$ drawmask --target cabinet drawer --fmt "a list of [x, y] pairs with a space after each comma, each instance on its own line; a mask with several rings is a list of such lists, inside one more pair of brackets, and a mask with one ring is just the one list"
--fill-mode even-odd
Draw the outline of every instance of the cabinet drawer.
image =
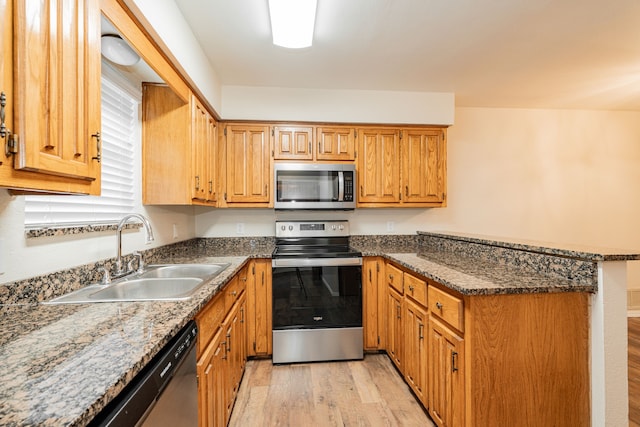
[[464, 331], [464, 319], [463, 300], [433, 286], [428, 286], [428, 307], [432, 314], [440, 318], [452, 326], [460, 331]]
[[198, 328], [197, 354], [201, 356], [211, 339], [219, 328], [224, 316], [226, 312], [225, 307], [225, 297], [221, 294], [217, 294], [195, 318]]
[[228, 312], [232, 307], [235, 302], [238, 298], [244, 288], [245, 282], [240, 279], [238, 274], [224, 287], [224, 300], [225, 312]]
[[406, 290], [406, 295], [410, 297], [425, 308], [427, 307], [427, 285], [425, 281], [407, 273], [404, 273], [404, 283]]
[[390, 264], [386, 264], [385, 270], [386, 272], [386, 279], [388, 284], [401, 294], [405, 293], [404, 292], [403, 287], [403, 271], [397, 268]]

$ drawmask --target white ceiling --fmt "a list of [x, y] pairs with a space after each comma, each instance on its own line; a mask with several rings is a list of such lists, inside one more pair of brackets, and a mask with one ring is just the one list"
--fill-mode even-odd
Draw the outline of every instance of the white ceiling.
[[454, 92], [457, 106], [543, 108], [572, 108], [640, 110], [640, 0], [319, 0], [313, 46], [302, 50], [289, 50], [272, 45], [266, 0], [175, 0], [224, 85], [435, 92]]

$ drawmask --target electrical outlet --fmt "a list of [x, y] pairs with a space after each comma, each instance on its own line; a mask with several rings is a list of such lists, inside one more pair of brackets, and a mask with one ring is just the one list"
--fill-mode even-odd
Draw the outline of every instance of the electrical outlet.
[[394, 221], [387, 221], [387, 231], [394, 231], [395, 225]]
[[0, 238], [0, 275], [1, 275], [5, 274], [6, 264], [5, 266], [6, 260], [7, 258], [8, 260], [8, 254], [6, 253], [5, 246], [5, 240]]
[[245, 224], [243, 223], [236, 223], [236, 233], [239, 234], [244, 234], [245, 232]]
[[177, 224], [174, 223], [172, 226], [173, 230], [173, 239], [177, 239], [178, 237], [178, 231]]

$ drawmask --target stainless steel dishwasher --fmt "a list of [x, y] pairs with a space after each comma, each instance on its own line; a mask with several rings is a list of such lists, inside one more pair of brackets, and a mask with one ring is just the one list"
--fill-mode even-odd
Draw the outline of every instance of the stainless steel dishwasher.
[[198, 426], [198, 407], [196, 361], [197, 325], [192, 321], [179, 332], [132, 382], [91, 422], [89, 426], [111, 426], [115, 427], [132, 426], [186, 426]]

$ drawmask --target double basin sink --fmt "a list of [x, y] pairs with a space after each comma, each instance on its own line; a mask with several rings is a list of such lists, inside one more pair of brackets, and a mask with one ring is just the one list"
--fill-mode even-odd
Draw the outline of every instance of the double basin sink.
[[199, 288], [208, 280], [213, 278], [225, 270], [231, 264], [225, 263], [214, 263], [212, 264], [167, 264], [147, 266], [144, 271], [124, 277], [107, 284], [92, 284], [78, 290], [53, 299], [43, 304], [90, 303], [101, 302], [146, 301], [175, 301], [186, 300], [192, 297]]

